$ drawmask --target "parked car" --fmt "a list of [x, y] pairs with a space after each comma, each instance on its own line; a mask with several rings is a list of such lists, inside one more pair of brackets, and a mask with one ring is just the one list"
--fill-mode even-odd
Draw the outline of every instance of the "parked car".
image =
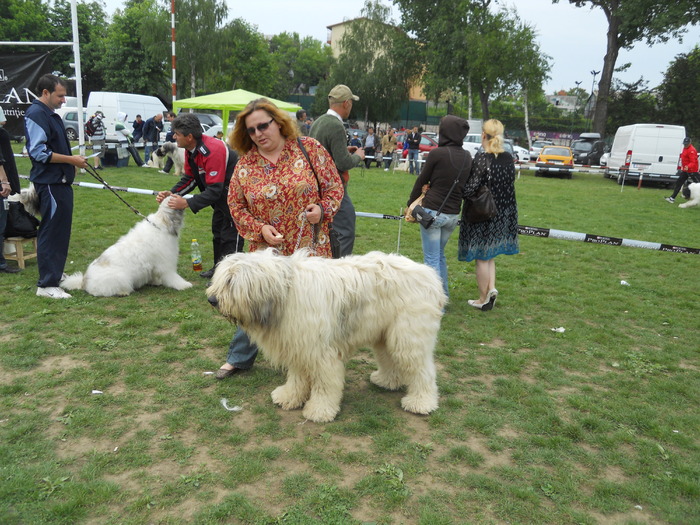
[[600, 166], [602, 166], [607, 167], [609, 156], [610, 158], [610, 152], [605, 152], [601, 157], [599, 161]]
[[606, 176], [617, 179], [620, 185], [626, 180], [637, 181], [643, 172], [643, 181], [671, 185], [677, 180], [678, 161], [682, 148], [682, 141], [686, 134], [685, 127], [676, 125], [641, 123], [619, 127], [616, 133], [607, 163]]
[[467, 134], [463, 141], [463, 149], [469, 152], [473, 158], [481, 146], [481, 134]]
[[[65, 126], [67, 135], [69, 140], [74, 141], [79, 139], [79, 133], [78, 112], [76, 107], [70, 110], [65, 112], [62, 118]], [[83, 125], [85, 124], [87, 117], [87, 112], [83, 109]]]
[[551, 173], [555, 176], [571, 179], [574, 161], [573, 160], [573, 153], [571, 148], [564, 146], [543, 146], [539, 154], [536, 163], [536, 167], [541, 168], [556, 168], [565, 169], [565, 172], [559, 171], [550, 172], [546, 170], [536, 170], [536, 176], [548, 175]]
[[529, 151], [529, 160], [536, 160], [540, 152], [544, 146], [550, 145], [554, 145], [553, 141], [547, 140], [537, 140], [532, 143], [532, 146]]
[[509, 144], [509, 149], [506, 150], [509, 151], [516, 161], [524, 162], [529, 160], [529, 151], [526, 149], [519, 146], [515, 145], [512, 139], [504, 139], [504, 144]]
[[[516, 162], [517, 160], [516, 156], [512, 142], [507, 139], [503, 142], [504, 151], [509, 153], [513, 159], [513, 162]], [[484, 148], [481, 144], [476, 150], [472, 157], [474, 157], [476, 153], [484, 152]]]
[[591, 141], [585, 140], [577, 140], [572, 143], [572, 149], [575, 163], [579, 164], [592, 166], [600, 164], [600, 159], [605, 151], [605, 142], [602, 140]]
[[[421, 135], [421, 141], [419, 145], [419, 150], [422, 156], [426, 154], [430, 151], [438, 147], [438, 142], [434, 139], [430, 137], [425, 135]], [[396, 134], [397, 140], [397, 150], [403, 150], [403, 143], [407, 134], [406, 132], [400, 132]], [[402, 154], [403, 158], [407, 158], [407, 150], [404, 150]]]
[[208, 113], [201, 113], [195, 112], [194, 114], [199, 118], [200, 122], [203, 126], [207, 126], [207, 130], [213, 126], [218, 125], [223, 125], [223, 120], [219, 115]]
[[[223, 130], [223, 124], [219, 124], [210, 127], [203, 132], [203, 134], [212, 137], [216, 137], [217, 133]], [[235, 124], [235, 120], [234, 122], [229, 122], [227, 127], [229, 131], [224, 135], [224, 139], [226, 139], [233, 129]]]

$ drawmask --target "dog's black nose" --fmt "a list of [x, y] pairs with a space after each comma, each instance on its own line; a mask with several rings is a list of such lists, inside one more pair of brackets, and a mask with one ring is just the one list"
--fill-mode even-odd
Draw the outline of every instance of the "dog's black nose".
[[208, 302], [214, 307], [218, 307], [218, 301], [216, 297], [214, 296], [209, 296], [208, 298]]

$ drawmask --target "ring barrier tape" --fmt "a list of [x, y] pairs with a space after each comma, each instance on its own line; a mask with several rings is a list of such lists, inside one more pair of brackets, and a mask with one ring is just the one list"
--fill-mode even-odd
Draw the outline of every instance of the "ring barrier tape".
[[[580, 242], [611, 246], [621, 246], [684, 254], [691, 254], [700, 255], [700, 249], [653, 242], [612, 237], [562, 230], [518, 225], [518, 234], [528, 236]], [[362, 212], [355, 212], [358, 217], [404, 221], [404, 215], [396, 215]], [[112, 186], [112, 190], [130, 193], [156, 195], [158, 191], [146, 189]], [[109, 189], [105, 186], [97, 183], [79, 182], [73, 182], [71, 185], [96, 189]], [[27, 175], [20, 175], [20, 178], [29, 179]], [[191, 198], [191, 195], [183, 195], [184, 199]]]

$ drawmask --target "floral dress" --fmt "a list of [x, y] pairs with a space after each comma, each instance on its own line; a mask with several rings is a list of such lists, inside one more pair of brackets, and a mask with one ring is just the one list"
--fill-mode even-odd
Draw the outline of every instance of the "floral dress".
[[[271, 225], [284, 236], [284, 243], [276, 247], [283, 255], [290, 255], [300, 248], [309, 248], [318, 256], [331, 257], [328, 226], [337, 212], [343, 195], [343, 187], [337, 170], [329, 153], [318, 141], [309, 137], [301, 137], [302, 142], [318, 176], [318, 181], [295, 139], [287, 140], [275, 165], [261, 155], [256, 146], [239, 159], [229, 185], [228, 202], [232, 217], [240, 234], [249, 241], [249, 251], [269, 248], [261, 233], [263, 225]], [[319, 204], [324, 211], [320, 225], [312, 225], [306, 220], [305, 208], [311, 204]], [[322, 190], [319, 197], [319, 182]]]
[[488, 185], [492, 193], [499, 213], [490, 220], [478, 223], [467, 223], [464, 218], [464, 208], [460, 226], [458, 248], [458, 259], [469, 262], [475, 259], [488, 260], [502, 254], [510, 255], [519, 253], [518, 232], [518, 214], [514, 183], [515, 179], [515, 170], [512, 156], [506, 152], [496, 155], [481, 152], [476, 155], [473, 162], [471, 174], [464, 189], [464, 196], [470, 196], [478, 189], [486, 178], [489, 162], [490, 164], [490, 181]]

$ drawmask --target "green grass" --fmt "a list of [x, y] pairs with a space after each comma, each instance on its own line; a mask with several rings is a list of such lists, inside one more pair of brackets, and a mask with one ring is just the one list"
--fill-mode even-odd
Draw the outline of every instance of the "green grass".
[[[700, 523], [700, 424], [699, 297], [694, 284], [700, 261], [698, 256], [521, 236], [521, 254], [497, 259], [499, 302], [490, 314], [472, 310], [465, 302], [477, 296], [473, 265], [456, 261], [456, 232], [447, 247], [451, 293], [436, 352], [441, 409], [424, 418], [400, 410], [401, 393], [384, 391], [368, 383], [374, 360], [369, 350], [361, 349], [347, 365], [347, 384], [340, 414], [332, 424], [305, 423], [299, 411], [284, 412], [271, 404], [270, 391], [285, 379], [261, 358], [251, 372], [219, 383], [206, 374], [221, 365], [234, 329], [205, 302], [205, 282], [190, 270], [188, 260], [190, 239], [199, 238], [206, 266], [212, 263], [208, 210], [188, 216], [181, 240], [180, 273], [196, 285], [187, 291], [148, 287], [126, 298], [95, 298], [78, 291], [70, 301], [51, 301], [35, 297], [36, 261], [29, 261], [25, 272], [0, 278], [0, 523], [201, 524], [306, 524], [619, 523]], [[572, 180], [537, 178], [525, 171], [516, 184], [521, 224], [700, 248], [699, 209], [682, 210], [663, 201], [667, 189], [621, 187], [599, 175], [577, 173]], [[139, 219], [112, 194], [103, 190], [77, 188], [73, 231], [66, 272], [81, 271]], [[409, 174], [355, 169], [349, 190], [358, 211], [398, 215], [415, 180]], [[371, 250], [396, 251], [399, 231], [401, 254], [422, 261], [418, 227], [391, 220], [357, 218], [356, 254]], [[168, 190], [175, 179], [144, 168], [106, 169], [104, 178], [114, 185]], [[152, 196], [121, 194], [146, 215], [157, 207]], [[228, 413], [219, 402], [224, 397], [244, 411]], [[28, 173], [27, 162], [20, 160], [20, 173]]]

